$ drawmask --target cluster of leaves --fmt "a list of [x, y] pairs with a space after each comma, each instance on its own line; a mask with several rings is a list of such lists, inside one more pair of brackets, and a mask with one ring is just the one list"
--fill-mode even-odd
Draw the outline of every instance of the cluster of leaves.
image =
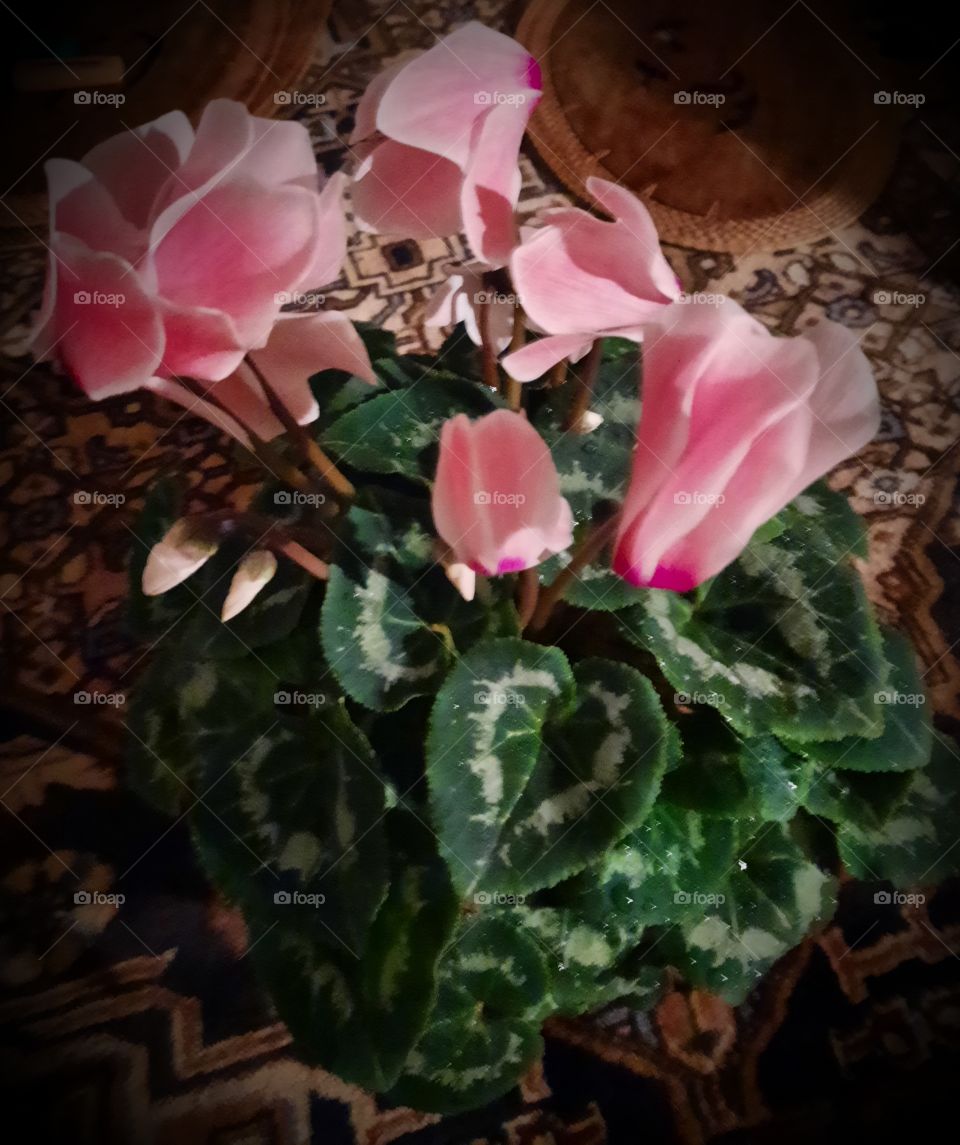
[[[861, 524], [841, 496], [814, 486], [758, 533], [737, 562], [688, 596], [630, 588], [602, 567], [589, 569], [571, 586], [550, 643], [522, 637], [510, 576], [489, 582], [469, 605], [456, 594], [435, 562], [428, 496], [441, 422], [459, 411], [480, 416], [501, 401], [477, 383], [473, 349], [458, 330], [436, 358], [398, 357], [387, 335], [369, 333], [379, 390], [339, 374], [316, 378], [323, 446], [349, 471], [360, 493], [342, 519], [329, 524], [332, 571], [326, 586], [287, 564], [247, 610], [224, 626], [218, 612], [240, 550], [225, 544], [196, 576], [162, 598], [145, 599], [137, 588], [145, 554], [180, 512], [175, 486], [158, 484], [141, 521], [132, 567], [134, 621], [159, 645], [133, 709], [133, 783], [172, 814], [185, 812], [208, 873], [247, 918], [255, 964], [305, 1057], [396, 1102], [444, 1112], [472, 1108], [511, 1088], [539, 1053], [541, 1023], [552, 1013], [579, 1013], [619, 997], [653, 1003], [667, 967], [736, 1002], [772, 963], [832, 911], [837, 871], [904, 886], [946, 875], [959, 792], [955, 755], [933, 734], [912, 652], [900, 635], [879, 629], [852, 561], [865, 546]], [[550, 445], [580, 527], [623, 493], [637, 417], [637, 361], [615, 343], [601, 368], [595, 403], [605, 423], [588, 437], [563, 432], [563, 390], [534, 393], [529, 413]], [[258, 508], [294, 524], [307, 510], [280, 504], [265, 489]]]

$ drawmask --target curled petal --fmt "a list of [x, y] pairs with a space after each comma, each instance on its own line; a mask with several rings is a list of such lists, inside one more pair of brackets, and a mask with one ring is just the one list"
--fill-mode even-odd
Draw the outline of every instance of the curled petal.
[[446, 157], [463, 170], [468, 164], [476, 121], [496, 104], [529, 104], [529, 112], [539, 95], [539, 76], [531, 55], [516, 41], [477, 22], [470, 22], [452, 33], [397, 72], [380, 97], [376, 117], [377, 128], [392, 140]]
[[198, 537], [193, 525], [185, 519], [177, 521], [160, 541], [152, 547], [147, 559], [142, 578], [142, 590], [146, 596], [160, 595], [175, 587], [194, 573], [216, 552], [218, 547], [215, 543]]
[[642, 410], [636, 452], [614, 556], [614, 570], [635, 584], [685, 591], [720, 571], [741, 552], [755, 530], [833, 465], [863, 446], [877, 430], [879, 411], [876, 390], [867, 362], [850, 333], [826, 323], [804, 337], [778, 338], [729, 299], [718, 306], [678, 304], [666, 310], [645, 344]]
[[246, 555], [240, 563], [233, 576], [221, 612], [221, 621], [226, 622], [232, 619], [246, 608], [275, 575], [277, 568], [277, 560], [273, 553], [268, 550], [256, 550]]
[[543, 376], [555, 365], [566, 358], [577, 361], [588, 352], [594, 340], [593, 335], [570, 334], [542, 337], [505, 356], [501, 361], [504, 368], [511, 377], [521, 382], [531, 381]]

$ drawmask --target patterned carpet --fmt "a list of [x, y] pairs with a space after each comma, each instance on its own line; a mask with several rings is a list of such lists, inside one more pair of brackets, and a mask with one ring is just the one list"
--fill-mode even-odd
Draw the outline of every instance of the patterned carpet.
[[[549, 1024], [545, 1059], [519, 1090], [481, 1112], [447, 1119], [381, 1106], [374, 1098], [299, 1062], [248, 971], [244, 923], [213, 896], [196, 865], [183, 824], [167, 821], [124, 792], [120, 747], [123, 705], [91, 715], [73, 700], [78, 691], [125, 694], [150, 654], [133, 643], [124, 621], [125, 561], [144, 488], [172, 468], [189, 474], [196, 508], [248, 496], [225, 441], [205, 424], [144, 394], [92, 405], [63, 378], [17, 353], [25, 318], [38, 301], [45, 255], [37, 236], [9, 228], [1, 231], [3, 441], [0, 456], [4, 708], [12, 715], [0, 752], [0, 916], [0, 1072], [11, 1085], [2, 1123], [21, 1101], [29, 1115], [9, 1141], [224, 1145], [485, 1142], [699, 1142], [728, 1133], [730, 1141], [848, 1140], [851, 1132], [883, 1140], [948, 1108], [960, 1049], [960, 887], [946, 885], [917, 907], [876, 906], [869, 887], [847, 883], [834, 922], [782, 960], [738, 1009], [678, 985], [652, 1014], [612, 1007], [597, 1016]], [[885, 616], [911, 636], [927, 669], [926, 680], [943, 729], [960, 728], [960, 515], [957, 500], [960, 376], [956, 230], [960, 143], [933, 105], [907, 129], [896, 170], [882, 197], [855, 225], [802, 248], [738, 258], [672, 247], [666, 252], [688, 290], [729, 292], [781, 333], [795, 332], [822, 314], [858, 330], [876, 369], [886, 412], [879, 439], [832, 477], [870, 524], [869, 592]], [[383, 0], [364, 10], [343, 5], [309, 82], [328, 102], [302, 112], [328, 171], [341, 165], [358, 95], [383, 62], [472, 15], [508, 29], [515, 20], [494, 3], [407, 6]], [[346, 271], [327, 299], [353, 316], [385, 324], [410, 351], [430, 342], [421, 324], [426, 296], [464, 252], [460, 241], [401, 242], [354, 234]], [[549, 172], [525, 159], [522, 212], [564, 200]], [[923, 294], [921, 305], [882, 303], [876, 292]], [[84, 904], [83, 891], [122, 894], [122, 903]], [[116, 504], [95, 503], [92, 492], [111, 494]]]

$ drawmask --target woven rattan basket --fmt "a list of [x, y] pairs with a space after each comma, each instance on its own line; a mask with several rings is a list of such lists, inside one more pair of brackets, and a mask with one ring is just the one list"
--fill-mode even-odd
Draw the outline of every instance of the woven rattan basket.
[[813, 6], [746, 0], [724, 6], [709, 0], [604, 0], [532, 0], [520, 23], [517, 36], [541, 63], [545, 92], [531, 123], [531, 139], [544, 161], [572, 192], [585, 196], [584, 180], [592, 174], [618, 181], [640, 194], [651, 210], [664, 241], [702, 249], [737, 252], [784, 248], [825, 235], [851, 222], [878, 193], [891, 169], [906, 109], [893, 95], [887, 103], [880, 71], [833, 9], [825, 18]]

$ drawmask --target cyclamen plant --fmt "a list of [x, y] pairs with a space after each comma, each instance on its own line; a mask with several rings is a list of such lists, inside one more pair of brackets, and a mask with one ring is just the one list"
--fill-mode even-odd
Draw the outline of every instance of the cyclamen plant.
[[876, 435], [879, 403], [869, 364], [848, 331], [824, 321], [797, 338], [776, 337], [730, 299], [708, 306], [684, 298], [643, 205], [624, 188], [593, 178], [588, 189], [609, 220], [572, 207], [548, 211], [518, 231], [519, 145], [541, 88], [536, 62], [513, 40], [473, 23], [376, 78], [357, 108], [351, 200], [360, 227], [416, 236], [465, 232], [476, 262], [457, 268], [428, 309], [432, 324], [458, 324], [436, 355], [398, 355], [392, 336], [329, 311], [280, 314], [284, 301], [335, 279], [345, 259], [344, 174], [319, 184], [305, 127], [257, 119], [227, 100], [211, 103], [194, 131], [179, 112], [97, 146], [81, 163], [50, 163], [52, 263], [35, 342], [96, 399], [147, 387], [218, 424], [261, 462], [267, 475], [250, 508], [190, 514], [175, 476], [151, 490], [131, 558], [133, 622], [154, 650], [133, 710], [131, 781], [170, 815], [185, 814], [207, 873], [247, 919], [252, 959], [305, 1058], [394, 1101], [441, 1112], [470, 1109], [510, 1089], [539, 1055], [543, 1020], [624, 998], [652, 1006], [668, 971], [737, 1002], [773, 962], [830, 914], [839, 875], [908, 885], [946, 875], [956, 758], [934, 736], [914, 655], [903, 637], [878, 625], [853, 562], [867, 555], [861, 520], [819, 478]]

